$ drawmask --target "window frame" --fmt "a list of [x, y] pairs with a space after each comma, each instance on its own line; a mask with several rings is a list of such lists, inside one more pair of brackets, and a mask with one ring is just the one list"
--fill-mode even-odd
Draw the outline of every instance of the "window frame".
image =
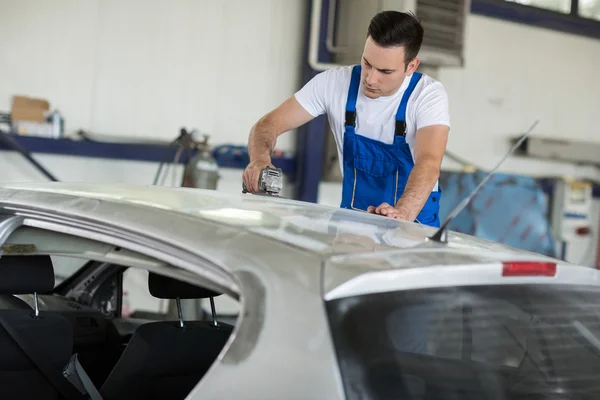
[[569, 14], [528, 5], [519, 4], [502, 0], [471, 0], [471, 14], [480, 15], [552, 30], [562, 32], [593, 38], [600, 39], [600, 20], [596, 20], [583, 17], [578, 14], [579, 6], [579, 0], [571, 0], [571, 9]]

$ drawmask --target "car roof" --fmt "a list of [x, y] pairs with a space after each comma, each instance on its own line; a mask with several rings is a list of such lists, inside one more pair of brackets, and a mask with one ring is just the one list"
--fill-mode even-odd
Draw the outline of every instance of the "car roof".
[[[418, 246], [437, 246], [427, 238], [435, 232], [435, 228], [365, 213], [306, 202], [260, 195], [226, 193], [221, 191], [144, 185], [92, 183], [37, 182], [33, 183], [6, 183], [0, 185], [0, 205], [30, 204], [52, 210], [56, 195], [79, 199], [92, 199], [110, 203], [113, 210], [118, 211], [120, 207], [131, 206], [157, 209], [156, 217], [142, 223], [149, 224], [161, 224], [161, 214], [165, 220], [170, 212], [183, 213], [196, 222], [210, 222], [263, 236], [273, 240], [292, 245], [305, 251], [329, 257], [344, 255], [351, 257], [355, 254], [376, 253], [400, 249], [413, 249]], [[491, 253], [523, 254], [545, 257], [464, 234], [450, 232], [448, 244], [440, 247], [451, 249], [483, 250]], [[130, 223], [141, 221], [128, 221], [124, 214], [120, 221], [125, 227]]]

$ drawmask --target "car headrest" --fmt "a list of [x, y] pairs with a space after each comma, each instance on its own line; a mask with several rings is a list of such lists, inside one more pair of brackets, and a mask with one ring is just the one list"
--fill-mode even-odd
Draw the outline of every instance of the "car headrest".
[[197, 299], [215, 297], [221, 294], [207, 289], [190, 284], [186, 282], [175, 279], [150, 272], [148, 279], [149, 290], [152, 296], [163, 299], [173, 299], [177, 298], [184, 299]]
[[21, 256], [5, 255], [0, 257], [0, 294], [20, 294], [45, 293], [50, 292], [54, 288], [55, 280], [54, 271], [51, 257], [47, 255], [39, 255]]

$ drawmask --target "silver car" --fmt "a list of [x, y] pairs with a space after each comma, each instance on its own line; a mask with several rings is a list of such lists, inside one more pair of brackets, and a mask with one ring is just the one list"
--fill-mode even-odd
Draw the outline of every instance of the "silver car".
[[[188, 189], [88, 184], [41, 183], [0, 185], [0, 324], [0, 380], [3, 399], [147, 399], [296, 399], [300, 400], [417, 399], [600, 399], [600, 273], [596, 269], [575, 265], [468, 236], [450, 232], [447, 243], [430, 240], [436, 229], [368, 214], [278, 198]], [[123, 273], [128, 270], [146, 270], [149, 294], [170, 303], [168, 315], [122, 315]], [[81, 260], [73, 274], [56, 279], [57, 263], [65, 259]], [[239, 313], [228, 320], [218, 309], [223, 296], [239, 303]], [[200, 299], [211, 307], [197, 318], [185, 318], [185, 308]]]

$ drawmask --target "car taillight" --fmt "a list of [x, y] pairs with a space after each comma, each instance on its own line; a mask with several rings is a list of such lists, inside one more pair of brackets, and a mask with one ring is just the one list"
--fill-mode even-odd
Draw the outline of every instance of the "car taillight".
[[503, 262], [503, 276], [555, 276], [557, 267], [556, 263], [546, 262], [514, 261], [516, 262]]

